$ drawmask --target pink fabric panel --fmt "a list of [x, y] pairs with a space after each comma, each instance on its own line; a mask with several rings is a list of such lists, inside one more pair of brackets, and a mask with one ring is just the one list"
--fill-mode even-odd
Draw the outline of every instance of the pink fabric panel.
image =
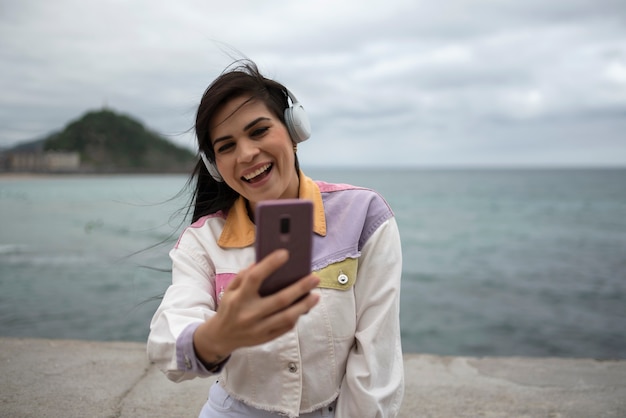
[[217, 304], [219, 305], [221, 298], [222, 293], [224, 292], [232, 280], [236, 277], [236, 273], [218, 273], [216, 276], [216, 284], [215, 289], [216, 293], [215, 298]]

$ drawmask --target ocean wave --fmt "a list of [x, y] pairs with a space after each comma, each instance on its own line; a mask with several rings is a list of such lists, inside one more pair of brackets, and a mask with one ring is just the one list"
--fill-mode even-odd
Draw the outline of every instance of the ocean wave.
[[21, 244], [0, 244], [0, 256], [6, 255], [23, 254], [28, 252], [28, 246]]
[[27, 251], [14, 250], [3, 252], [3, 247], [0, 251], [0, 262], [5, 265], [38, 266], [50, 266], [48, 267], [75, 265], [84, 265], [98, 263], [105, 261], [107, 261], [96, 257], [77, 254], [37, 254]]

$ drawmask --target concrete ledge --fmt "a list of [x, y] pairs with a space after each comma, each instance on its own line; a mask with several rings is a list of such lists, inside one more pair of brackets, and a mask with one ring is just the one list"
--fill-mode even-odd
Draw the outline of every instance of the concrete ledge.
[[[213, 379], [198, 379], [177, 384], [168, 381], [161, 372], [147, 362], [144, 344], [139, 343], [0, 338], [0, 417], [117, 417], [197, 417]], [[626, 417], [626, 361], [597, 361], [590, 359], [530, 358], [470, 358], [407, 354], [405, 358], [406, 390], [401, 417]]]

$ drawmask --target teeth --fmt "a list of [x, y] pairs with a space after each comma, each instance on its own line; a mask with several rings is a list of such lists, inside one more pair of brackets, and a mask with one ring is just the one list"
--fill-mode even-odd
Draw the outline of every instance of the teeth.
[[245, 180], [249, 180], [248, 181], [257, 176], [261, 174], [267, 170], [271, 167], [271, 164], [269, 163], [264, 166], [261, 167], [253, 172], [243, 176]]

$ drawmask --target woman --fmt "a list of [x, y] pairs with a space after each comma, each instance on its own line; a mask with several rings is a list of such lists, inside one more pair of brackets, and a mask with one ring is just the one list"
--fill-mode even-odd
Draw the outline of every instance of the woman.
[[[401, 269], [400, 236], [391, 210], [379, 194], [367, 189], [313, 181], [298, 169], [297, 143], [309, 137], [309, 126], [303, 109], [283, 85], [262, 76], [254, 64], [247, 62], [222, 74], [206, 90], [199, 106], [195, 126], [201, 157], [192, 176], [196, 179], [192, 225], [185, 230], [170, 253], [173, 263], [173, 280], [152, 320], [147, 354], [174, 382], [220, 373], [218, 382], [212, 386], [200, 417], [275, 417], [282, 416], [393, 417], [398, 413], [403, 393], [403, 370], [399, 323], [399, 296]], [[286, 198], [308, 199], [314, 202], [313, 273], [271, 296], [259, 297], [258, 290], [264, 278], [283, 264], [289, 255], [282, 249], [254, 264], [254, 210], [259, 201]]]

